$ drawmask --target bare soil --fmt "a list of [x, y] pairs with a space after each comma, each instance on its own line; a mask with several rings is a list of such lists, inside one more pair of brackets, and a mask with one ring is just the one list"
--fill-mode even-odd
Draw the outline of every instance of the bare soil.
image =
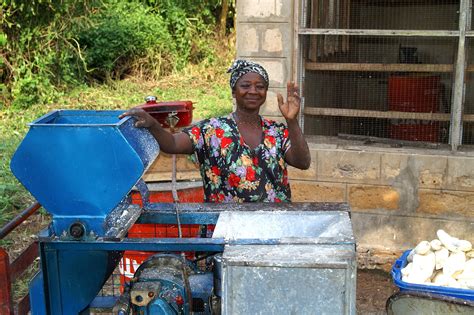
[[38, 210], [22, 223], [19, 225], [0, 242], [0, 246], [4, 248], [8, 253], [11, 261], [18, 257], [22, 251], [28, 247], [32, 242], [36, 240], [39, 232], [43, 229], [47, 227], [50, 221], [49, 215], [43, 213]]
[[385, 308], [386, 302], [391, 295], [398, 292], [398, 288], [393, 284], [392, 277], [386, 272], [379, 270], [358, 270], [357, 279], [357, 287], [356, 292], [357, 298], [356, 302], [357, 314], [386, 314], [386, 310]]

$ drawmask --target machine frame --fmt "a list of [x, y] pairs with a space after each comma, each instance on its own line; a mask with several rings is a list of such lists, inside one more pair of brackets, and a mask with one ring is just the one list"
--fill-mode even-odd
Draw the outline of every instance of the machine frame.
[[[295, 240], [289, 241], [278, 239], [250, 239], [228, 240], [220, 238], [115, 238], [99, 237], [93, 240], [63, 240], [50, 234], [50, 230], [43, 230], [39, 236], [39, 250], [42, 263], [41, 268], [44, 281], [44, 297], [46, 304], [46, 314], [64, 314], [61, 304], [61, 284], [69, 275], [64, 275], [58, 267], [61, 263], [58, 253], [62, 251], [124, 251], [128, 250], [166, 252], [198, 251], [219, 253], [224, 251], [224, 246], [228, 244], [237, 245], [274, 245], [291, 244]], [[136, 223], [155, 224], [176, 224], [176, 214], [179, 213], [181, 224], [216, 224], [219, 214], [224, 211], [229, 211], [229, 205], [224, 204], [172, 203], [147, 203]], [[346, 211], [350, 213], [348, 205], [344, 203], [296, 203], [288, 204], [249, 203], [245, 204], [232, 204], [231, 211], [299, 211]], [[88, 307], [112, 308], [119, 296], [97, 296]], [[343, 240], [339, 239], [338, 244], [354, 245], [354, 239]], [[328, 239], [318, 244], [334, 244], [335, 240]]]

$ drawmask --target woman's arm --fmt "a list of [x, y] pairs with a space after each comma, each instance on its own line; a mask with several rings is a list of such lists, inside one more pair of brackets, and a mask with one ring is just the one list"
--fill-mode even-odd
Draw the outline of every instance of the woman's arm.
[[163, 128], [158, 121], [142, 109], [138, 108], [133, 108], [128, 111], [120, 115], [119, 118], [130, 116], [134, 117], [137, 121], [135, 123], [135, 127], [140, 128], [147, 128], [158, 142], [162, 151], [166, 153], [175, 154], [189, 154], [193, 153], [193, 148], [191, 140], [188, 135], [182, 132], [172, 134]]
[[285, 154], [285, 159], [288, 164], [299, 169], [306, 169], [310, 168], [311, 158], [307, 142], [304, 138], [302, 131], [298, 123], [297, 119], [300, 108], [300, 98], [298, 94], [298, 86], [293, 82], [287, 82], [287, 100], [285, 103], [282, 96], [279, 92], [277, 97], [280, 110], [287, 123], [289, 134], [289, 138], [291, 142], [291, 146]]

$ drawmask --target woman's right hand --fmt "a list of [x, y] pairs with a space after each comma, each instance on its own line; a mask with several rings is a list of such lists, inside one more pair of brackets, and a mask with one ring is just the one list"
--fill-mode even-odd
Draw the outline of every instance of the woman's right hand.
[[124, 117], [130, 116], [134, 117], [137, 121], [135, 123], [135, 127], [140, 128], [151, 128], [154, 124], [158, 123], [157, 122], [152, 116], [142, 109], [136, 107], [131, 109], [120, 115], [119, 116], [120, 119]]
[[172, 134], [163, 128], [160, 123], [156, 120], [148, 113], [141, 108], [135, 107], [119, 115], [119, 119], [129, 116], [136, 118], [135, 127], [140, 128], [147, 128], [159, 144], [163, 152], [173, 154], [189, 154], [193, 153], [193, 146], [190, 138], [187, 134], [180, 132], [176, 134]]

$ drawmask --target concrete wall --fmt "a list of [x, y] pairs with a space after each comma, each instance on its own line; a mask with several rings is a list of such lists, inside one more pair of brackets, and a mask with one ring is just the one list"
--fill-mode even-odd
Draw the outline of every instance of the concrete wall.
[[369, 267], [377, 267], [388, 269], [395, 259], [404, 250], [412, 247], [422, 240], [430, 240], [435, 238], [437, 229], [443, 229], [456, 236], [474, 241], [474, 154], [445, 152], [436, 150], [414, 150], [387, 148], [377, 148], [353, 144], [321, 144], [316, 141], [309, 141], [313, 163], [308, 171], [290, 169], [290, 176], [294, 201], [322, 201], [346, 202], [351, 206], [354, 232], [357, 239], [360, 264]]
[[[358, 242], [359, 266], [376, 267], [388, 269], [401, 252], [416, 245], [421, 240], [435, 238], [437, 229], [441, 228], [458, 237], [474, 241], [474, 153], [413, 149], [400, 149], [365, 146], [353, 142], [333, 144], [312, 136], [309, 140], [312, 157], [311, 169], [304, 171], [289, 169], [294, 201], [348, 202], [352, 209], [353, 228]], [[285, 93], [285, 81], [290, 80], [293, 70], [294, 23], [293, 0], [238, 0], [237, 5], [237, 56], [262, 63], [268, 70], [271, 80], [267, 102], [260, 112], [267, 117], [280, 119], [275, 92]]]

